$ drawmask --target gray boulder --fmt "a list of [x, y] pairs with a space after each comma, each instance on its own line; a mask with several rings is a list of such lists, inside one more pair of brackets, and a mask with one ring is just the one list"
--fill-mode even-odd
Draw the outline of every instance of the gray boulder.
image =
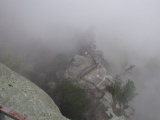
[[68, 67], [66, 71], [65, 72], [65, 76], [66, 78], [77, 79], [80, 77], [82, 77], [86, 71], [90, 70], [90, 68], [91, 70], [94, 65], [95, 67], [95, 64], [91, 56], [84, 56], [76, 55], [76, 56], [72, 58]]
[[[49, 96], [42, 90], [34, 84], [25, 78], [16, 73], [0, 63], [0, 105], [2, 105], [19, 113], [19, 114], [27, 116], [29, 120], [69, 120], [64, 117], [63, 117], [58, 108]], [[9, 120], [8, 117], [7, 120]]]
[[[72, 58], [69, 65], [68, 66], [65, 72], [65, 78], [69, 78], [77, 80], [82, 83], [89, 85], [88, 87], [93, 88], [94, 88], [94, 86], [89, 84], [87, 84], [88, 82], [91, 83], [95, 84], [99, 89], [104, 89], [107, 83], [108, 85], [111, 81], [112, 83], [112, 76], [108, 75], [108, 70], [103, 66], [99, 60], [101, 58], [97, 58], [92, 55], [88, 54], [84, 56], [81, 55], [77, 55]], [[85, 80], [89, 81], [86, 83], [83, 83], [86, 82]]]

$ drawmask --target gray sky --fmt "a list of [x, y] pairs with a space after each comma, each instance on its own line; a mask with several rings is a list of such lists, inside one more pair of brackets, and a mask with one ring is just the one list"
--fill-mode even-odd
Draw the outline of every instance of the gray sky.
[[[117, 65], [126, 60], [136, 65], [137, 72], [134, 77], [139, 95], [135, 100], [134, 104], [137, 114], [135, 120], [156, 120], [160, 119], [160, 113], [159, 115], [160, 107], [160, 76], [158, 73], [160, 70], [160, 57], [159, 53], [160, 49], [160, 1], [158, 0], [0, 0], [0, 31], [1, 39], [9, 39], [14, 40], [23, 38], [24, 41], [32, 38], [37, 39], [41, 39], [44, 43], [46, 38], [50, 39], [56, 35], [58, 30], [61, 37], [63, 38], [62, 41], [54, 41], [54, 44], [58, 44], [57, 46], [65, 41], [65, 37], [71, 34], [69, 31], [63, 33], [64, 26], [70, 26], [77, 29], [81, 31], [85, 31], [91, 26], [95, 26], [95, 31], [96, 41], [99, 49], [103, 50], [105, 55], [107, 59]], [[145, 66], [151, 66], [154, 62], [156, 64], [152, 66], [157, 66], [159, 67], [155, 69], [151, 69]], [[63, 27], [57, 30], [61, 25]]]

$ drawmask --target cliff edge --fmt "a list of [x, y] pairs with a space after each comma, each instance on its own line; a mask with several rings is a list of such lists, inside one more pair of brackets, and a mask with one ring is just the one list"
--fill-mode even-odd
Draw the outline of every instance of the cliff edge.
[[[58, 108], [49, 96], [42, 90], [33, 83], [21, 76], [15, 72], [11, 70], [4, 65], [0, 63], [0, 105], [4, 106], [17, 112], [22, 115], [23, 115], [27, 116], [29, 120], [68, 120], [64, 117], [63, 117]], [[8, 117], [7, 120], [9, 120]]]

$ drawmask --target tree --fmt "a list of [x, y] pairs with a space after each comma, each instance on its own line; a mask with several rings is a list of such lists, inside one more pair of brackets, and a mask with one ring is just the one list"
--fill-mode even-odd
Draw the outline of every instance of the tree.
[[114, 83], [113, 83], [110, 85], [106, 86], [106, 90], [110, 93], [112, 94], [113, 100], [118, 102], [124, 105], [133, 100], [136, 95], [137, 95], [136, 90], [136, 88], [133, 81], [129, 80], [123, 85], [123, 81], [122, 80], [124, 77], [124, 75], [131, 72], [135, 66], [133, 65], [131, 65], [128, 67], [119, 74], [117, 74], [114, 78]]
[[133, 100], [136, 95], [137, 95], [136, 90], [136, 88], [133, 81], [129, 80], [128, 80], [126, 84], [122, 87], [121, 100], [122, 103], [127, 103]]
[[60, 100], [59, 98], [58, 103], [60, 110], [64, 116], [65, 116], [71, 119], [76, 120], [82, 120], [87, 110], [90, 106], [91, 101], [90, 100], [87, 96], [87, 95], [84, 89], [81, 88], [73, 84], [72, 81], [68, 80], [63, 80], [57, 84], [56, 89], [57, 92], [60, 97]]

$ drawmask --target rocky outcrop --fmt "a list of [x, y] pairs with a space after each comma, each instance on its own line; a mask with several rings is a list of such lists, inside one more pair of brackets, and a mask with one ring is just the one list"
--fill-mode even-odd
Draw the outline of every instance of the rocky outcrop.
[[69, 120], [64, 117], [63, 117], [58, 108], [49, 96], [42, 90], [34, 84], [25, 78], [16, 73], [0, 63], [0, 105], [2, 105], [19, 113], [28, 117], [28, 119], [33, 120]]
[[134, 110], [130, 107], [123, 109], [122, 104], [121, 106], [115, 101], [113, 101], [112, 96], [112, 95], [105, 90], [106, 86], [111, 84], [115, 81], [113, 81], [113, 77], [109, 74], [109, 70], [105, 67], [109, 67], [108, 63], [103, 57], [100, 53], [95, 51], [94, 54], [89, 54], [87, 53], [83, 55], [77, 55], [71, 59], [71, 60], [65, 73], [65, 77], [68, 78], [75, 80], [76, 80], [76, 82], [83, 86], [87, 87], [93, 90], [103, 91], [101, 95], [98, 95], [100, 93], [98, 92], [97, 92], [97, 96], [101, 96], [99, 99], [100, 103], [102, 104], [105, 109], [106, 116], [107, 116], [106, 120], [127, 120], [125, 119], [134, 113]]

